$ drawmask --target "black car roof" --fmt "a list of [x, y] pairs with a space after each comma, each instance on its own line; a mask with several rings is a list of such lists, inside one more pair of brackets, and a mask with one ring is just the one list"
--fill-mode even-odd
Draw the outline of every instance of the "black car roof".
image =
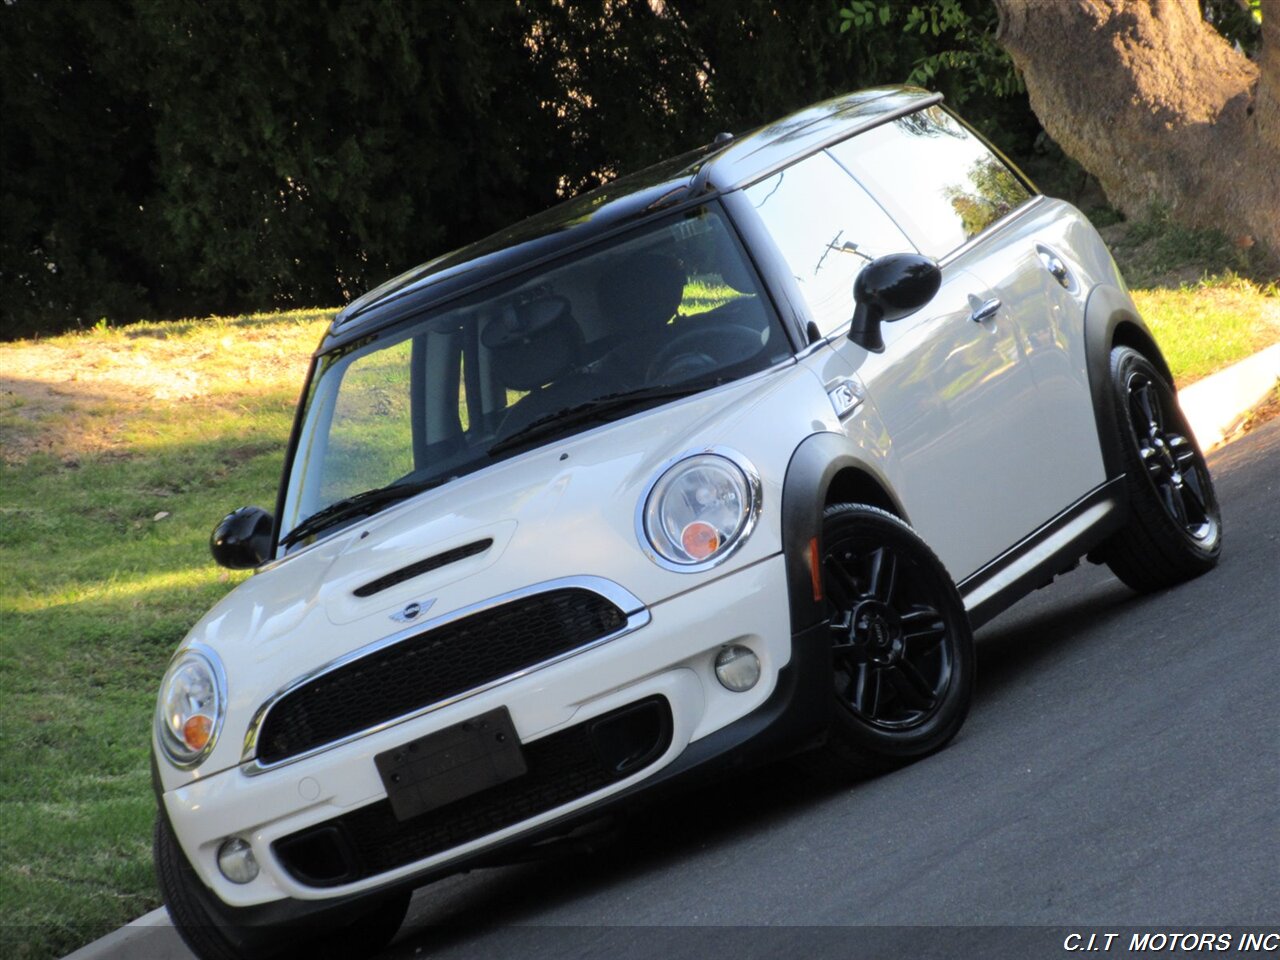
[[941, 96], [915, 87], [893, 86], [858, 91], [818, 103], [740, 137], [706, 146], [613, 181], [525, 219], [476, 242], [426, 262], [390, 280], [352, 302], [337, 314], [317, 352], [321, 353], [367, 335], [464, 292], [586, 244], [686, 202], [700, 201], [750, 184], [838, 140], [941, 100]]

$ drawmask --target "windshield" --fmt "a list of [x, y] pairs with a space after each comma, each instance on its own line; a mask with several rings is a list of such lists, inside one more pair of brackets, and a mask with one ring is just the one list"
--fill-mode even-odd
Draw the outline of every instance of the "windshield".
[[700, 207], [457, 301], [404, 326], [321, 357], [305, 398], [301, 432], [289, 475], [281, 527], [285, 543], [305, 540], [329, 528], [537, 445], [768, 367], [790, 356], [790, 346], [737, 240], [714, 206]]

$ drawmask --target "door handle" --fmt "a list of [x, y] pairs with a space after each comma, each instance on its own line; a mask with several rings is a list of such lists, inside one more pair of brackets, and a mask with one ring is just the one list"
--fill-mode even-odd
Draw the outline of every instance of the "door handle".
[[1046, 248], [1038, 245], [1037, 253], [1045, 268], [1063, 288], [1069, 288], [1071, 284], [1069, 271], [1063, 261], [1054, 253]]
[[1001, 300], [997, 298], [992, 298], [976, 305], [977, 298], [970, 296], [970, 302], [973, 307], [969, 319], [974, 322], [982, 322], [994, 318], [1002, 305]]

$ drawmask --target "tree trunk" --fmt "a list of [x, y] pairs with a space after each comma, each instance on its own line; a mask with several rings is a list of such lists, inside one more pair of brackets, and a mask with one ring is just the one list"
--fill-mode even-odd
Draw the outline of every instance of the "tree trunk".
[[1070, 156], [1098, 178], [1111, 203], [1130, 217], [1143, 216], [1153, 204], [1167, 207], [1173, 220], [1193, 227], [1216, 228], [1246, 244], [1250, 236], [1280, 255], [1280, 0], [1263, 0], [1263, 39], [1258, 65], [1237, 51], [1202, 18], [1197, 0], [994, 0], [1001, 17], [997, 37], [1024, 76], [1031, 105], [1045, 129]]

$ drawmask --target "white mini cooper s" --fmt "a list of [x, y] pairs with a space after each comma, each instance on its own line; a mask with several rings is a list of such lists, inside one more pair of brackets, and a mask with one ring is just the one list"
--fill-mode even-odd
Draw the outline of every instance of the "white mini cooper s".
[[309, 957], [375, 952], [396, 933], [413, 888], [454, 872], [519, 856], [645, 791], [789, 753], [846, 775], [886, 770], [943, 748], [966, 718], [974, 682], [973, 629], [1088, 556], [1138, 591], [1156, 590], [1208, 571], [1219, 557], [1222, 524], [1206, 463], [1179, 409], [1170, 373], [1098, 234], [1074, 207], [1045, 196], [929, 92], [895, 86], [846, 95], [611, 183], [393, 279], [339, 312], [314, 355], [293, 430], [275, 512], [245, 507], [224, 519], [211, 540], [218, 563], [257, 570], [194, 626], [163, 677], [154, 721], [155, 861], [164, 900], [186, 942], [205, 960], [303, 954]]

